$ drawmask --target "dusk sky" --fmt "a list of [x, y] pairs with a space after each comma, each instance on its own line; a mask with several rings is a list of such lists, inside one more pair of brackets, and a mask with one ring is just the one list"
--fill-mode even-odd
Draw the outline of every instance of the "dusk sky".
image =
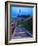
[[11, 16], [13, 17], [17, 17], [19, 14], [20, 16], [23, 15], [28, 16], [28, 15], [32, 16], [33, 12], [32, 14], [33, 10], [33, 8], [27, 7], [11, 7]]

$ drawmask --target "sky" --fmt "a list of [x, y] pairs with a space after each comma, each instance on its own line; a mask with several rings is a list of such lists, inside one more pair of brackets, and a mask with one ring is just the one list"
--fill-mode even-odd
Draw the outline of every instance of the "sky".
[[33, 10], [33, 8], [29, 7], [11, 7], [11, 16], [13, 17], [17, 17], [18, 15], [21, 16], [23, 15], [28, 16], [28, 15], [32, 16], [33, 12], [32, 14]]

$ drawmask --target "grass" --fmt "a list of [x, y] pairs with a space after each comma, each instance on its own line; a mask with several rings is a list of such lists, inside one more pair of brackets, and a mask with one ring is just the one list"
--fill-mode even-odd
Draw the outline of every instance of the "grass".
[[30, 32], [32, 33], [32, 22], [27, 22], [29, 21], [19, 24], [20, 26], [26, 29]]
[[29, 30], [32, 30], [32, 24], [30, 23], [23, 23], [22, 26], [23, 27]]

